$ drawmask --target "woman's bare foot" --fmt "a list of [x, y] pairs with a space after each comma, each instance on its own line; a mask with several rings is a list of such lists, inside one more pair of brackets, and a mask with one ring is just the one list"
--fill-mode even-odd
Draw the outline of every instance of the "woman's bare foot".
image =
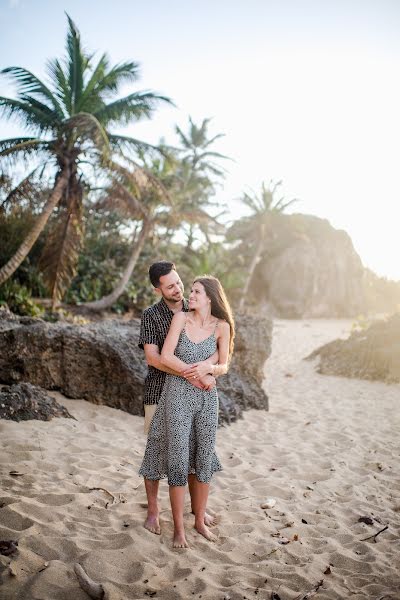
[[217, 536], [214, 535], [208, 528], [204, 523], [203, 523], [198, 526], [199, 525], [195, 525], [195, 528], [199, 534], [200, 534], [208, 540], [214, 542], [217, 540]]
[[184, 532], [182, 533], [174, 533], [173, 544], [173, 548], [189, 548], [189, 546], [186, 540], [185, 534]]
[[158, 513], [157, 515], [148, 515], [144, 524], [144, 527], [152, 533], [153, 533], [160, 536], [161, 532]]

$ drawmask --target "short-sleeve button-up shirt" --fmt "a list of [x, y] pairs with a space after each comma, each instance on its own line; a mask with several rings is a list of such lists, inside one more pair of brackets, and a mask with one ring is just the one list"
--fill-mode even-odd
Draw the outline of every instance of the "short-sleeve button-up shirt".
[[[138, 346], [143, 350], [145, 344], [153, 344], [158, 346], [160, 353], [168, 333], [174, 314], [170, 309], [162, 298], [159, 302], [146, 309], [142, 314], [139, 341]], [[149, 365], [145, 383], [145, 391], [144, 404], [158, 404], [166, 377], [166, 373], [156, 368]], [[188, 303], [184, 298], [182, 310], [188, 313]]]

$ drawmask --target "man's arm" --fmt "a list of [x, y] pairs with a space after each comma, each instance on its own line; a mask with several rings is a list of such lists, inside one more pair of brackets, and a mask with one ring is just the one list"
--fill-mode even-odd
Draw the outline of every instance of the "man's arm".
[[148, 365], [166, 373], [174, 375], [181, 375], [161, 362], [161, 355], [159, 350], [158, 345], [152, 344], [144, 344], [144, 349], [146, 360]]
[[194, 375], [200, 378], [204, 377], [210, 374], [214, 375], [215, 366], [219, 364], [219, 353], [218, 349], [205, 361], [198, 362], [188, 366], [188, 367], [182, 374], [183, 377], [191, 379]]
[[[161, 356], [159, 350], [158, 345], [152, 344], [144, 344], [144, 349], [146, 361], [148, 365], [153, 367], [159, 370], [169, 374], [181, 376], [179, 373], [168, 367], [161, 362]], [[212, 381], [209, 379], [204, 381], [189, 379], [189, 382], [195, 387], [202, 389], [211, 389], [212, 385]]]

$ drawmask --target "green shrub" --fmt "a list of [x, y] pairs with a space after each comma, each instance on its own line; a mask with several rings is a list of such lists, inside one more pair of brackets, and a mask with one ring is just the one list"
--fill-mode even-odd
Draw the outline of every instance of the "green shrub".
[[43, 313], [43, 309], [32, 299], [30, 290], [26, 286], [22, 285], [17, 281], [9, 279], [0, 288], [0, 305], [7, 305], [12, 312], [23, 316], [39, 316]]

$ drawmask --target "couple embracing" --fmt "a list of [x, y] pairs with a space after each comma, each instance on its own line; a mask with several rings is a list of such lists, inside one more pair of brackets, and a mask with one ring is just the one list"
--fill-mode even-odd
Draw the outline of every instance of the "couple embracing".
[[173, 262], [161, 261], [151, 265], [149, 272], [150, 281], [161, 298], [159, 302], [144, 311], [142, 318], [139, 345], [145, 352], [148, 369], [145, 386], [145, 431], [148, 435], [144, 458], [139, 473], [144, 476], [148, 505], [148, 512], [145, 527], [153, 533], [160, 534], [158, 499], [159, 479], [167, 478], [174, 525], [173, 548], [188, 548], [184, 526], [184, 496], [188, 484], [196, 531], [212, 542], [216, 538], [210, 529], [216, 520], [206, 512], [210, 481], [214, 472], [222, 468], [215, 452], [215, 443], [218, 420], [218, 399], [215, 378], [226, 373], [233, 350], [234, 324], [230, 307], [220, 282], [212, 276], [197, 277], [192, 285], [188, 301], [183, 297], [183, 285]]

